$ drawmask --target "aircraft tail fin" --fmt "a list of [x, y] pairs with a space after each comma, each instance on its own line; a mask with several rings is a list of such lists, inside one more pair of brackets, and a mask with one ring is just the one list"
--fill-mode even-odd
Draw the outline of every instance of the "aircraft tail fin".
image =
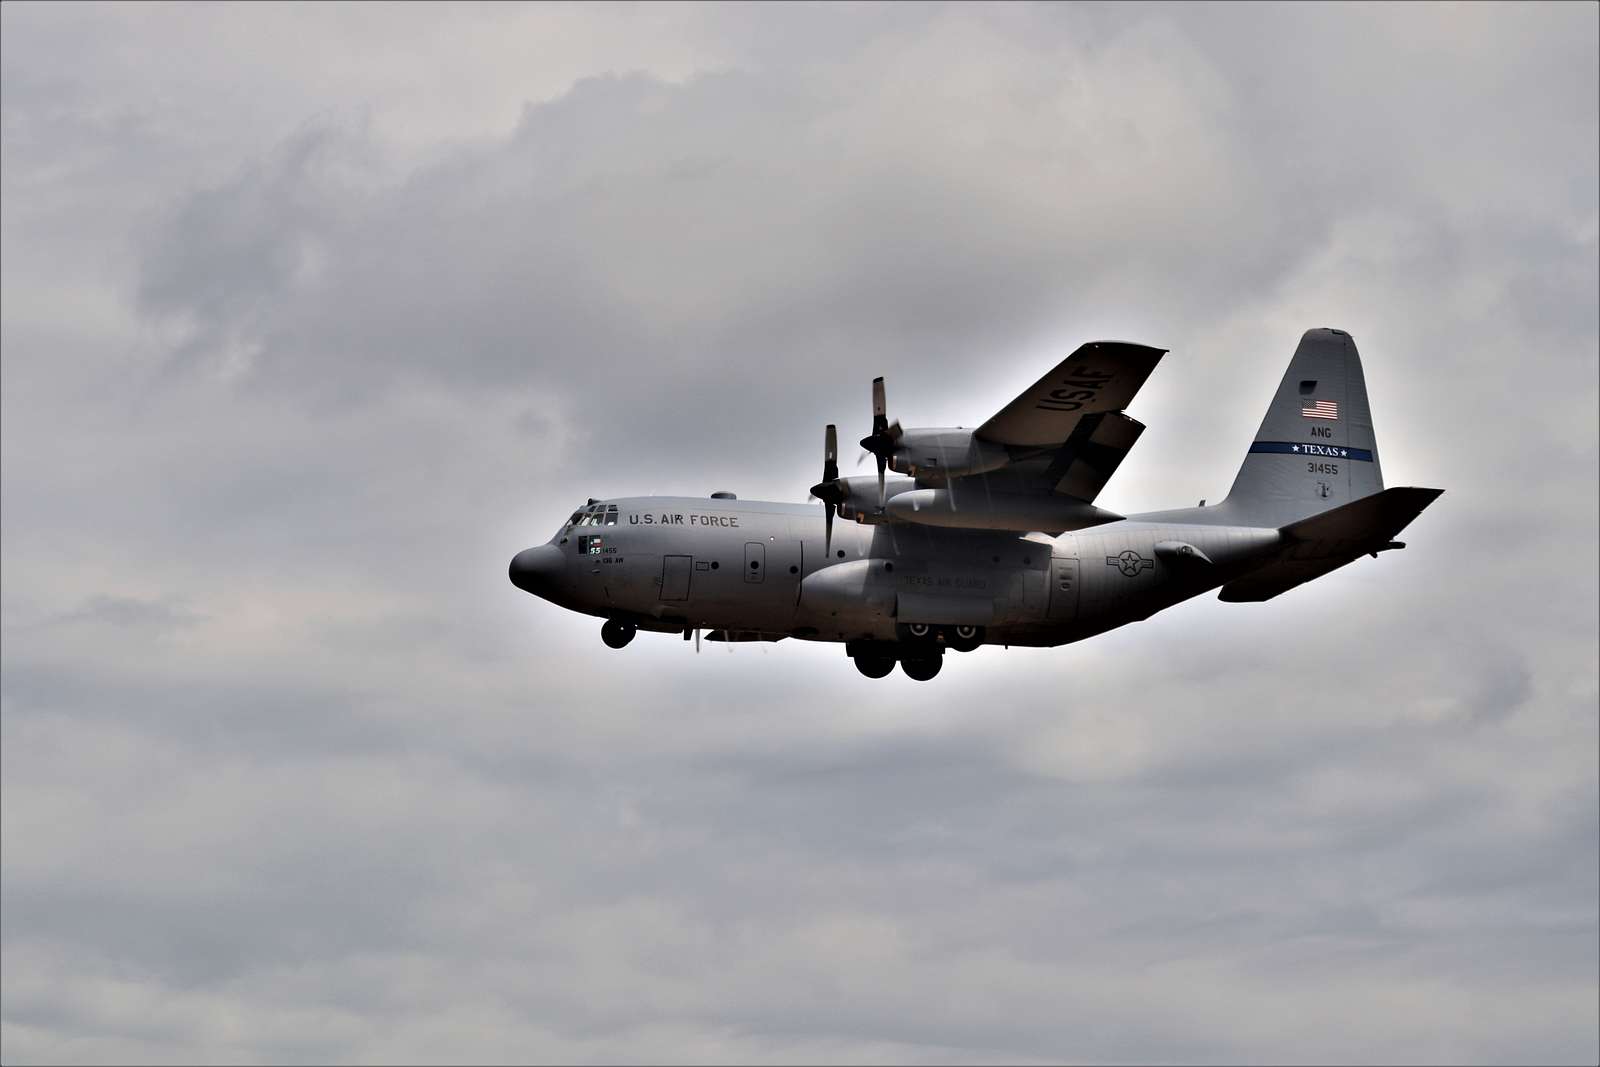
[[1351, 335], [1339, 329], [1314, 329], [1304, 333], [1224, 504], [1242, 524], [1279, 527], [1384, 490], [1361, 360]]
[[1365, 554], [1405, 547], [1392, 539], [1443, 493], [1442, 489], [1398, 487], [1379, 492], [1290, 524], [1280, 530], [1285, 545], [1275, 561], [1223, 585], [1218, 597], [1225, 602], [1264, 601], [1345, 565]]

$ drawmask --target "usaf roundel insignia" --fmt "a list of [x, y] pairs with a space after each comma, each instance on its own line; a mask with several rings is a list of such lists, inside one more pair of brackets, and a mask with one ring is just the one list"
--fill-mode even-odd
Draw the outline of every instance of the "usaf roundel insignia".
[[1154, 569], [1155, 560], [1142, 557], [1136, 550], [1128, 549], [1116, 556], [1106, 556], [1106, 565], [1118, 567], [1124, 576], [1132, 577], [1136, 576], [1146, 569]]

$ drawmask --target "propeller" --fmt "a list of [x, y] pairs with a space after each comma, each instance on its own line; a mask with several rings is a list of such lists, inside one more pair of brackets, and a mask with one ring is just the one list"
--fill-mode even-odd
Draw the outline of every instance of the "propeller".
[[845, 496], [845, 491], [839, 480], [839, 471], [837, 463], [837, 433], [835, 424], [827, 424], [825, 431], [825, 448], [823, 480], [810, 489], [811, 495], [823, 503], [825, 511], [825, 556], [831, 552], [831, 534], [834, 517]]
[[873, 380], [872, 389], [873, 411], [873, 433], [860, 441], [861, 447], [875, 456], [880, 496], [879, 509], [884, 509], [886, 502], [885, 468], [903, 431], [898, 420], [892, 424], [887, 420], [884, 378], [880, 376]]

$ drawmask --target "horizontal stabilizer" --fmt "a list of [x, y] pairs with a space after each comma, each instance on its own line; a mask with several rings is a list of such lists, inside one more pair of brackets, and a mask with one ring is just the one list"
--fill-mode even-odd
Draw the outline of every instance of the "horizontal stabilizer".
[[1277, 560], [1223, 586], [1218, 599], [1230, 602], [1257, 602], [1267, 600], [1345, 565], [1364, 555], [1399, 546], [1391, 541], [1444, 491], [1430, 488], [1395, 487], [1288, 525], [1280, 531], [1286, 543]]
[[1335, 555], [1352, 547], [1358, 555], [1375, 543], [1385, 543], [1407, 526], [1442, 493], [1441, 489], [1407, 487], [1395, 487], [1288, 525], [1281, 531], [1286, 540], [1298, 543], [1291, 550], [1297, 558], [1312, 558], [1306, 550]]

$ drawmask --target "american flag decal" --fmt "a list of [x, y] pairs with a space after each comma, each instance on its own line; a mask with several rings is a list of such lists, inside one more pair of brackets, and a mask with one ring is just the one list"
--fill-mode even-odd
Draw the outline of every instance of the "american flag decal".
[[1338, 406], [1336, 401], [1330, 400], [1316, 400], [1302, 408], [1302, 416], [1308, 418], [1338, 420]]

